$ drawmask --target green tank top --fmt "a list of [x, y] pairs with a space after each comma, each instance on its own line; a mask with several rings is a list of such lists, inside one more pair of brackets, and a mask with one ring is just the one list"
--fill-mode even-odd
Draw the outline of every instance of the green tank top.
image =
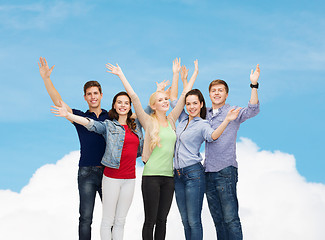
[[143, 174], [145, 176], [151, 176], [155, 175], [162, 176], [168, 176], [173, 177], [173, 158], [176, 139], [176, 135], [169, 122], [168, 123], [168, 127], [164, 127], [160, 126], [159, 136], [160, 138], [160, 147], [156, 146], [153, 150], [147, 162], [144, 167]]

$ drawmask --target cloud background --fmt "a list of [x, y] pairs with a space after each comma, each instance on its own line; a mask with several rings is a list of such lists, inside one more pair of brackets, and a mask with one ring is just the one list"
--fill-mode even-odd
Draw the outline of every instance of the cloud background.
[[[240, 213], [245, 239], [256, 240], [282, 239], [291, 240], [303, 240], [307, 239], [320, 240], [324, 239], [325, 231], [323, 227], [325, 212], [325, 185], [307, 182], [297, 171], [294, 156], [280, 151], [272, 152], [260, 149], [254, 142], [246, 138], [241, 138], [237, 145], [239, 168], [239, 178], [238, 191], [240, 207]], [[47, 164], [38, 169], [25, 187], [18, 193], [7, 190], [0, 190], [0, 238], [9, 240], [22, 239], [30, 240], [47, 239], [77, 239], [78, 217], [78, 197], [76, 176], [79, 151], [73, 151], [54, 164]], [[142, 167], [137, 166], [137, 178], [135, 195], [128, 215], [125, 230], [125, 239], [141, 239], [141, 230], [144, 217], [141, 192], [140, 188]], [[182, 226], [175, 199], [168, 218], [167, 234], [166, 239], [184, 239]], [[215, 239], [215, 229], [205, 200], [202, 215], [205, 239]], [[101, 218], [101, 204], [98, 197], [95, 208], [93, 226], [93, 233], [94, 239], [99, 239], [99, 229]]]
[[[50, 66], [56, 64], [51, 79], [64, 100], [70, 107], [85, 110], [87, 106], [83, 99], [82, 86], [86, 81], [96, 79], [102, 84], [104, 95], [101, 107], [109, 109], [112, 97], [124, 88], [119, 80], [105, 71], [105, 62], [119, 63], [145, 106], [155, 86], [154, 82], [172, 78], [171, 66], [174, 58], [181, 57], [183, 63], [193, 72], [193, 60], [198, 59], [200, 72], [195, 84], [203, 93], [209, 106], [207, 87], [212, 79], [220, 78], [226, 80], [231, 88], [227, 102], [233, 105], [246, 106], [250, 96], [249, 79], [250, 70], [259, 62], [261, 69], [259, 96], [262, 112], [243, 124], [238, 133], [239, 178], [238, 191], [245, 239], [323, 239], [325, 166], [323, 154], [325, 107], [325, 68], [325, 2], [318, 0], [281, 1], [277, 0], [270, 1], [154, 0], [70, 0], [30, 0], [2, 0], [0, 4], [0, 77], [1, 90], [0, 117], [0, 239], [77, 239], [78, 218], [77, 165], [79, 144], [76, 131], [67, 120], [53, 117], [49, 110], [52, 104], [39, 75], [37, 62], [40, 56], [46, 57]], [[137, 189], [126, 228], [126, 236], [140, 236], [143, 213], [140, 186], [141, 167], [138, 167]], [[169, 217], [168, 235], [182, 239], [183, 232], [177, 208], [174, 204]], [[206, 239], [214, 239], [213, 224], [205, 203], [203, 212]], [[101, 210], [97, 203], [94, 221], [94, 236], [98, 239]]]

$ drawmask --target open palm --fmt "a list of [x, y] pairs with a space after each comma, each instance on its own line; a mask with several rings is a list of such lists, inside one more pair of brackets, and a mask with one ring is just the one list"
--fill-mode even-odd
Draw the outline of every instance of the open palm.
[[40, 57], [40, 62], [38, 63], [39, 67], [40, 74], [42, 78], [49, 78], [55, 66], [54, 64], [50, 69], [45, 58]]
[[109, 63], [108, 64], [107, 62], [106, 67], [108, 70], [107, 72], [120, 76], [118, 75], [122, 74], [122, 71], [118, 64], [116, 64], [116, 66], [113, 65]]
[[258, 63], [254, 72], [253, 69], [251, 70], [250, 79], [252, 84], [255, 85], [256, 85], [260, 75], [260, 70], [259, 65]]

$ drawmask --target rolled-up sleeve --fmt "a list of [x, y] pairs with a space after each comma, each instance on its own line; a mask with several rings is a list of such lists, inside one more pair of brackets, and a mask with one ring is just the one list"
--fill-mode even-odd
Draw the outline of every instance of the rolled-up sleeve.
[[240, 123], [242, 123], [248, 119], [253, 117], [257, 115], [260, 111], [260, 103], [258, 102], [259, 103], [255, 104], [248, 103], [248, 106], [242, 109], [241, 110], [237, 119]]
[[214, 130], [207, 121], [206, 121], [202, 123], [202, 135], [204, 139], [208, 142], [210, 142], [214, 141], [212, 137], [212, 132], [213, 134]]

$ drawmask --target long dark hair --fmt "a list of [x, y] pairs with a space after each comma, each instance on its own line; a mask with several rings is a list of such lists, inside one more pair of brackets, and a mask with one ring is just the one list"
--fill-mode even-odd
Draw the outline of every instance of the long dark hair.
[[[116, 103], [118, 97], [121, 96], [127, 96], [129, 99], [130, 105], [131, 107], [131, 99], [127, 93], [123, 91], [116, 94], [113, 99], [112, 104], [111, 110], [109, 110], [108, 114], [111, 119], [115, 119], [117, 120], [119, 119], [119, 115], [118, 114], [114, 108], [114, 104]], [[129, 129], [134, 130], [135, 130], [136, 126], [136, 124], [134, 118], [131, 118], [132, 112], [132, 110], [130, 109], [127, 115], [127, 119], [126, 122]]]
[[194, 95], [198, 97], [200, 104], [203, 103], [203, 105], [200, 111], [200, 116], [202, 119], [206, 119], [206, 106], [205, 101], [203, 95], [199, 89], [193, 89], [188, 92], [187, 93], [185, 96], [185, 105], [186, 103], [186, 98], [191, 95]]

